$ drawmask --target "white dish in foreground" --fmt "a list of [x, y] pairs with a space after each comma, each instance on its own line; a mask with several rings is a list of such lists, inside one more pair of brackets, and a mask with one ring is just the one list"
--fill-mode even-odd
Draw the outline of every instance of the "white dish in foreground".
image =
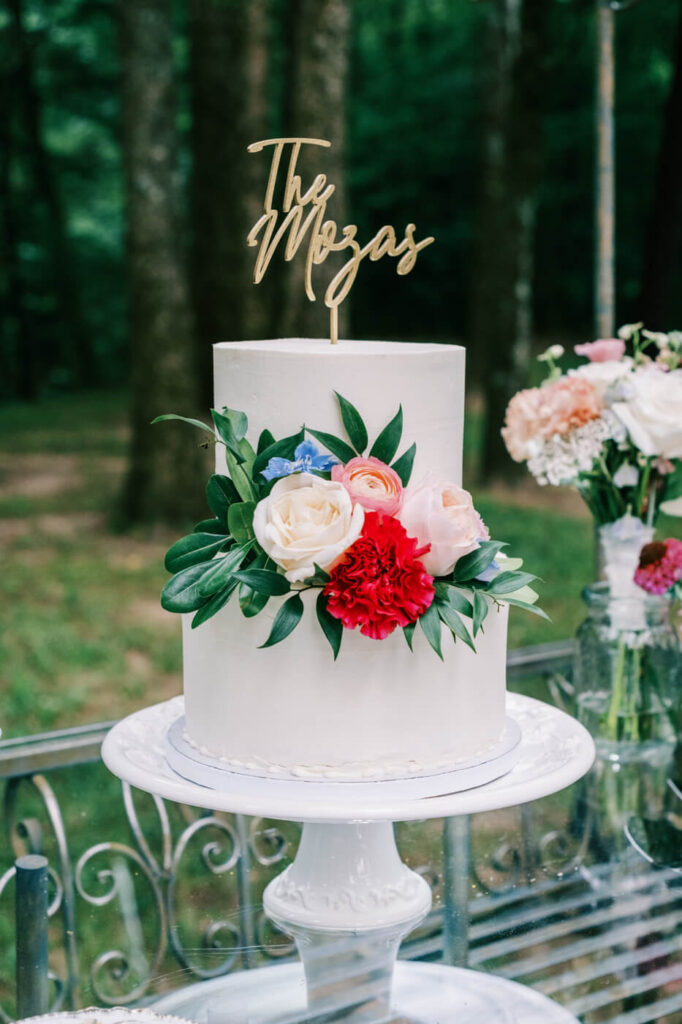
[[[425, 963], [401, 961], [396, 964], [393, 987], [392, 1010], [397, 1017], [425, 1024], [579, 1024], [576, 1018], [565, 1009], [528, 987], [481, 972]], [[243, 971], [218, 980], [202, 983], [164, 997], [154, 1005], [160, 1010], [185, 1014], [200, 1024], [301, 1024], [306, 1021], [305, 982], [301, 964], [289, 964]]]
[[235, 774], [233, 787], [222, 792], [186, 781], [171, 769], [166, 760], [166, 735], [171, 724], [184, 712], [182, 696], [138, 711], [114, 726], [103, 743], [102, 758], [111, 772], [132, 785], [170, 800], [204, 808], [293, 821], [405, 821], [473, 813], [507, 807], [539, 799], [568, 786], [584, 775], [594, 761], [594, 744], [586, 728], [565, 713], [533, 698], [508, 694], [506, 713], [520, 725], [522, 737], [515, 766], [504, 776], [475, 789], [424, 798], [411, 795], [403, 785], [388, 797], [382, 790], [382, 783], [361, 783], [361, 793], [343, 796], [342, 784], [335, 784], [330, 795], [330, 784], [307, 781], [286, 782], [287, 794], [280, 790], [273, 780]]

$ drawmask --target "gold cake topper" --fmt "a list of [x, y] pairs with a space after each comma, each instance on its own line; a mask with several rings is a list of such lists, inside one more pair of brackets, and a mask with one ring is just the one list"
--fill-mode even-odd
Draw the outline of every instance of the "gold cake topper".
[[[250, 153], [257, 153], [268, 147], [274, 147], [264, 199], [264, 211], [248, 233], [247, 240], [249, 246], [259, 246], [255, 264], [254, 281], [260, 283], [280, 241], [286, 237], [284, 248], [284, 261], [293, 259], [309, 232], [305, 272], [305, 292], [311, 302], [316, 299], [312, 284], [312, 268], [324, 262], [330, 252], [350, 251], [349, 259], [331, 280], [325, 292], [324, 302], [330, 311], [330, 338], [333, 345], [338, 342], [338, 307], [347, 296], [355, 281], [360, 264], [367, 255], [373, 263], [385, 255], [399, 258], [396, 272], [403, 276], [412, 270], [419, 252], [435, 240], [431, 236], [417, 242], [414, 237], [415, 225], [411, 223], [405, 227], [403, 239], [398, 243], [395, 230], [391, 225], [382, 226], [364, 247], [356, 239], [357, 225], [347, 225], [341, 229], [341, 236], [337, 241], [338, 225], [334, 220], [325, 219], [326, 205], [335, 190], [335, 184], [327, 184], [326, 174], [319, 174], [304, 192], [300, 175], [296, 174], [296, 166], [302, 144], [328, 147], [332, 144], [326, 140], [294, 137], [263, 140], [247, 146]], [[274, 193], [282, 156], [286, 146], [291, 146], [281, 211], [273, 206]]]

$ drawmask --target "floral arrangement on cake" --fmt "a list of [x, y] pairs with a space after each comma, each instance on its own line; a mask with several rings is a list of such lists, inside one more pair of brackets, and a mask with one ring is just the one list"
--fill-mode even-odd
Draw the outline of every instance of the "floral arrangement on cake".
[[502, 555], [503, 543], [492, 540], [467, 491], [429, 472], [417, 485], [409, 483], [417, 445], [413, 444], [396, 458], [402, 435], [401, 407], [370, 447], [367, 429], [359, 412], [349, 401], [337, 394], [346, 439], [308, 427], [278, 441], [264, 429], [255, 450], [246, 438], [248, 423], [245, 413], [228, 409], [212, 410], [213, 426], [172, 414], [154, 420], [181, 419], [209, 433], [215, 442], [224, 445], [228, 475], [216, 474], [209, 479], [205, 496], [214, 518], [204, 520], [169, 549], [164, 564], [173, 575], [162, 591], [162, 606], [171, 612], [194, 612], [192, 627], [200, 626], [236, 595], [245, 618], [259, 614], [270, 599], [289, 596], [280, 604], [264, 648], [284, 640], [298, 624], [305, 610], [301, 592], [317, 589], [316, 616], [336, 658], [346, 628], [380, 641], [401, 627], [411, 649], [417, 622], [434, 650], [442, 658], [442, 628], [474, 649], [474, 640], [492, 607], [504, 602], [544, 615], [535, 604], [538, 595], [529, 586], [537, 577], [521, 570], [521, 560]]
[[617, 337], [575, 346], [575, 353], [588, 361], [562, 374], [556, 362], [564, 353], [562, 346], [553, 345], [540, 358], [548, 366], [548, 374], [541, 386], [520, 391], [510, 401], [502, 434], [513, 460], [525, 463], [539, 484], [576, 486], [598, 525], [615, 522], [628, 514], [653, 527], [659, 507], [671, 515], [682, 515], [682, 332], [650, 332], [641, 323], [622, 326]]

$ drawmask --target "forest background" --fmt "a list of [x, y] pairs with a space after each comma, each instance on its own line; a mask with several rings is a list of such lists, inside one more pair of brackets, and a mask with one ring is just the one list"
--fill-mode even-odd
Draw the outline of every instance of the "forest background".
[[[368, 241], [383, 224], [417, 223], [417, 237], [436, 236], [408, 277], [397, 279], [394, 260], [363, 264], [343, 318], [343, 336], [456, 342], [467, 345], [467, 478], [495, 535], [509, 539], [549, 581], [545, 602], [556, 624], [542, 635], [525, 625], [512, 628], [513, 643], [570, 635], [579, 617], [578, 590], [590, 577], [590, 530], [563, 493], [518, 498], [489, 489], [516, 469], [499, 442], [499, 428], [510, 393], [534, 379], [535, 355], [552, 341], [570, 345], [593, 338], [595, 5], [588, 0], [0, 0], [0, 430], [0, 539], [8, 556], [0, 588], [5, 628], [0, 638], [6, 734], [123, 711], [178, 688], [177, 624], [157, 608], [163, 546], [174, 536], [161, 523], [202, 519], [208, 457], [183, 425], [149, 426], [154, 416], [169, 411], [205, 417], [211, 398], [211, 343], [217, 340], [327, 334], [328, 310], [304, 299], [299, 266], [275, 258], [263, 283], [252, 285], [254, 253], [244, 240], [261, 207], [269, 156], [246, 154], [247, 143], [283, 134], [331, 139], [333, 147], [315, 152], [314, 166], [337, 186], [328, 212]], [[652, 330], [682, 327], [682, 3], [678, 0], [640, 0], [616, 16], [617, 323], [643, 319]], [[324, 290], [325, 267], [314, 276], [318, 294]]]

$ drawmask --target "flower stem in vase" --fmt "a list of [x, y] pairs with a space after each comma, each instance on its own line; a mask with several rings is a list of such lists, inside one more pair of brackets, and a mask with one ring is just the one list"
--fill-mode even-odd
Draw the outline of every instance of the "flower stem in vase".
[[624, 637], [620, 636], [613, 674], [613, 682], [611, 699], [606, 719], [606, 737], [615, 741], [621, 739], [619, 735], [619, 719], [623, 703], [625, 691], [624, 680], [626, 653]]

